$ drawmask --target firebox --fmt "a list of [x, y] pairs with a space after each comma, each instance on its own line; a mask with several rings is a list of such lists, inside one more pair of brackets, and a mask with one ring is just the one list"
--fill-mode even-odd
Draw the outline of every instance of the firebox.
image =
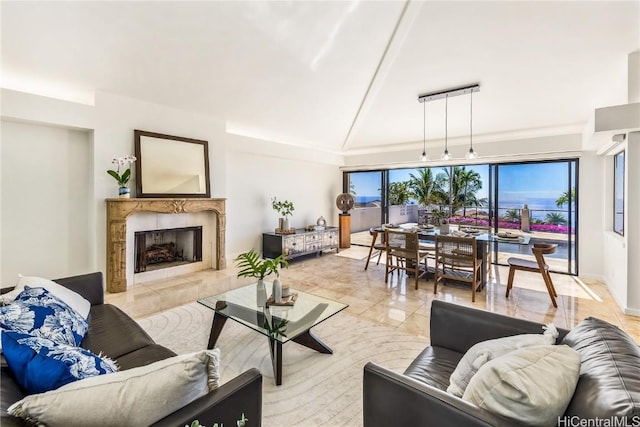
[[135, 248], [135, 273], [155, 270], [196, 262], [202, 261], [202, 226], [193, 227], [177, 228], [134, 232]]

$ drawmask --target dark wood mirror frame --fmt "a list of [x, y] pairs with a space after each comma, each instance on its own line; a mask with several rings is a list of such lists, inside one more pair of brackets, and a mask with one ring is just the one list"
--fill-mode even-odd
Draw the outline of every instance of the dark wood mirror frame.
[[[145, 198], [210, 198], [210, 180], [209, 165], [208, 142], [206, 141], [162, 134], [138, 130], [134, 130], [135, 155], [138, 159], [135, 163], [136, 173], [136, 197]], [[166, 171], [169, 175], [172, 166], [177, 164], [176, 160], [182, 155], [186, 155], [189, 150], [194, 151], [188, 160], [192, 163], [197, 165], [198, 170], [188, 171], [183, 171], [186, 175], [193, 174], [194, 179], [204, 172], [204, 183], [200, 182], [200, 187], [204, 186], [204, 191], [181, 191], [171, 192], [171, 187], [160, 191], [156, 188], [144, 188], [143, 182], [145, 178]], [[154, 144], [159, 150], [164, 152], [165, 162], [158, 158], [152, 161], [149, 155], [153, 154]], [[174, 150], [172, 155], [166, 157], [169, 149]], [[183, 151], [180, 143], [185, 143]], [[186, 162], [180, 163], [186, 168]], [[158, 170], [149, 170], [150, 166]], [[200, 146], [195, 148], [192, 144]], [[162, 169], [164, 164], [167, 169]]]

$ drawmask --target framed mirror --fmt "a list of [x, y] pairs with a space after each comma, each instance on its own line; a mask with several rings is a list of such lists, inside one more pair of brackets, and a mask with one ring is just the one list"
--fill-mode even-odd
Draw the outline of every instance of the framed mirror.
[[145, 198], [182, 197], [194, 197], [210, 198], [210, 186], [208, 142], [206, 141], [135, 130], [134, 135], [136, 163], [136, 185], [137, 197]]

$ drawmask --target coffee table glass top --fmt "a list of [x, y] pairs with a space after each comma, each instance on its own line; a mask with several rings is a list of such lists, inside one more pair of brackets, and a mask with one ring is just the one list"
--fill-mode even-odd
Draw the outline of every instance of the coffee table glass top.
[[271, 291], [271, 282], [265, 282], [266, 291], [260, 291], [256, 283], [197, 301], [201, 304], [215, 311], [217, 314], [236, 321], [264, 335], [283, 343], [295, 338], [337, 313], [345, 309], [348, 305], [294, 289], [291, 289], [291, 294], [297, 293], [297, 298], [293, 306], [281, 306], [271, 305], [267, 308], [265, 302]]

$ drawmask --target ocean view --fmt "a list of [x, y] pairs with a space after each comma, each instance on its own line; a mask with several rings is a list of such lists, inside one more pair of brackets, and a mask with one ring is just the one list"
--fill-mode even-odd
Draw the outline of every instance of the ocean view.
[[[556, 207], [556, 197], [529, 197], [524, 196], [516, 198], [512, 197], [499, 199], [499, 214], [502, 215], [508, 210], [515, 209], [521, 209], [527, 204], [533, 218], [543, 220], [548, 212], [555, 212], [567, 214], [568, 208], [566, 205], [561, 208]], [[361, 205], [373, 202], [380, 201], [381, 197], [379, 195], [363, 196], [355, 196], [356, 205]], [[408, 204], [416, 204], [415, 200], [411, 199]]]

